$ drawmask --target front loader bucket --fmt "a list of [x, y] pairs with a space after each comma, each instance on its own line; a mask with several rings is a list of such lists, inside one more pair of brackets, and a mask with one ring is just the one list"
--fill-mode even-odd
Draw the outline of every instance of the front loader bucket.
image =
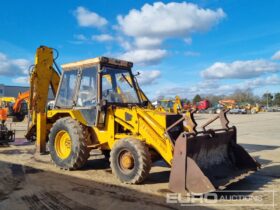
[[231, 127], [231, 128], [215, 130], [210, 130], [201, 132], [193, 133], [184, 132], [178, 137], [175, 143], [174, 154], [171, 171], [169, 185], [170, 190], [174, 192], [183, 193], [202, 194], [221, 189], [223, 189], [228, 185], [241, 179], [242, 179], [258, 169], [260, 166], [241, 146], [236, 143], [236, 127]]

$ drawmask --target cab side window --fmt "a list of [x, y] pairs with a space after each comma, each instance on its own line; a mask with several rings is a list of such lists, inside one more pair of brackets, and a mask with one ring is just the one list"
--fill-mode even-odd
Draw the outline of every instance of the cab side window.
[[79, 107], [85, 107], [92, 106], [96, 106], [97, 100], [97, 68], [95, 67], [92, 67], [82, 70], [82, 73], [80, 85], [78, 93], [78, 96], [76, 105]]
[[57, 98], [56, 106], [61, 107], [72, 107], [73, 105], [73, 101], [75, 93], [76, 82], [77, 78], [77, 70], [70, 70], [72, 71], [68, 71], [64, 72], [60, 87]]

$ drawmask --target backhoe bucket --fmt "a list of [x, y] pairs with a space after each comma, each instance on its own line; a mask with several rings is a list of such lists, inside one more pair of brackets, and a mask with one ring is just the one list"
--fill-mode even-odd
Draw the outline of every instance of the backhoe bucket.
[[216, 130], [205, 130], [201, 132], [193, 133], [183, 132], [177, 139], [175, 143], [174, 154], [169, 183], [170, 190], [174, 192], [181, 193], [202, 194], [218, 190], [223, 189], [228, 185], [241, 179], [242, 179], [258, 169], [260, 166], [241, 146], [236, 143], [236, 129], [233, 125], [233, 127]]

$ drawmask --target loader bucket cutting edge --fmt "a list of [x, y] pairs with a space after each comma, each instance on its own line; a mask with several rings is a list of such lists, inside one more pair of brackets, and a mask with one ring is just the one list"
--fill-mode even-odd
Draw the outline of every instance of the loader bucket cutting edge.
[[185, 132], [180, 135], [176, 140], [169, 182], [169, 187], [172, 192], [183, 193], [202, 194], [218, 190], [219, 189], [223, 189], [230, 184], [244, 178], [259, 168], [260, 164], [253, 159], [241, 146], [236, 143], [236, 127], [232, 127], [228, 129], [207, 131], [196, 134], [192, 134]]

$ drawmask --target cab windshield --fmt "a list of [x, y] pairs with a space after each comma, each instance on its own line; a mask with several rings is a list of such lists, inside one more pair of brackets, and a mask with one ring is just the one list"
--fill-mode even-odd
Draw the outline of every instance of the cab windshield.
[[139, 99], [133, 83], [130, 71], [123, 69], [115, 69], [106, 67], [102, 72], [102, 99], [104, 99], [108, 101], [106, 102], [113, 103], [139, 103]]

